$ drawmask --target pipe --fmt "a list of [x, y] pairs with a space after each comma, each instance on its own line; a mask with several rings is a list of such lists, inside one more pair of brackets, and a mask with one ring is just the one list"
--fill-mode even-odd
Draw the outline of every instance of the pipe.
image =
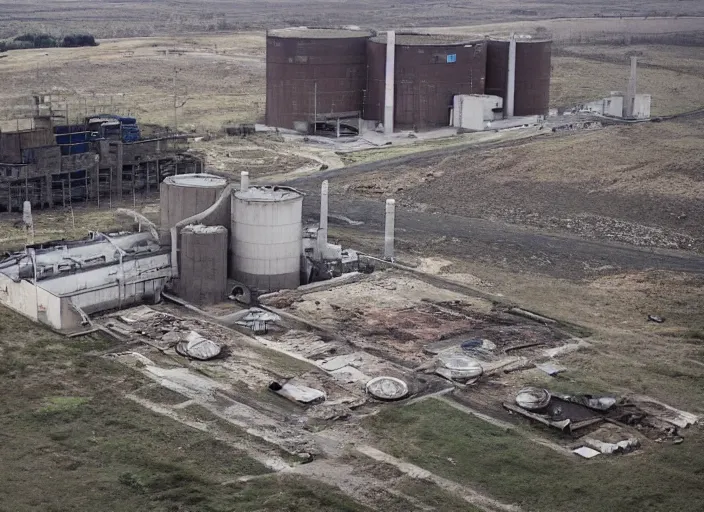
[[179, 277], [178, 254], [178, 230], [175, 226], [170, 229], [171, 243], [171, 258], [172, 274], [172, 278], [176, 278]]
[[321, 187], [320, 221], [318, 236], [319, 246], [321, 252], [326, 249], [328, 241], [328, 207], [329, 185], [328, 180], [323, 180]]
[[178, 235], [180, 229], [189, 225], [202, 221], [219, 209], [225, 200], [229, 201], [232, 191], [232, 185], [228, 185], [223, 191], [217, 201], [207, 209], [202, 212], [182, 220], [170, 229], [171, 241], [171, 257], [172, 277], [179, 277], [178, 254]]
[[122, 215], [130, 217], [136, 222], [142, 225], [146, 226], [153, 238], [157, 241], [159, 240], [158, 232], [155, 224], [141, 214], [133, 210], [121, 208], [115, 209], [115, 215]]
[[32, 263], [33, 269], [33, 283], [35, 294], [36, 319], [39, 322], [39, 310], [38, 291], [38, 287], [37, 283], [38, 279], [38, 273], [36, 255], [36, 248], [32, 248], [28, 250], [31, 251], [30, 255]]
[[123, 289], [125, 278], [123, 262], [123, 256], [127, 253], [108, 236], [103, 233], [98, 233], [101, 235], [114, 247], [117, 249], [119, 256], [119, 267], [120, 271], [116, 280], [118, 285], [118, 309], [122, 309], [123, 293]]
[[393, 134], [394, 128], [394, 113], [395, 61], [395, 31], [387, 31], [387, 38], [385, 80], [385, 93], [384, 126], [384, 134], [389, 135]]
[[240, 188], [241, 192], [247, 192], [249, 188], [249, 172], [247, 171], [242, 171], [241, 174], [241, 183]]
[[512, 33], [510, 37], [509, 48], [507, 81], [505, 114], [506, 119], [514, 116], [515, 90], [516, 55], [516, 39], [515, 34]]
[[386, 204], [385, 234], [384, 245], [384, 258], [393, 262], [394, 256], [394, 242], [395, 220], [395, 199], [387, 199]]

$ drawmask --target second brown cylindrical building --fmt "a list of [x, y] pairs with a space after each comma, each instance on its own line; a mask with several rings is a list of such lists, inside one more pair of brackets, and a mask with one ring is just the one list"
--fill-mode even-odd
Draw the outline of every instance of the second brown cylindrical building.
[[[514, 116], [548, 115], [549, 107], [550, 82], [551, 70], [551, 53], [552, 41], [546, 40], [517, 40], [516, 45], [516, 52], [514, 102]], [[503, 97], [505, 109], [509, 62], [509, 40], [487, 40], [487, 53], [486, 94]]]
[[[458, 36], [411, 34], [396, 34], [394, 85], [394, 114], [395, 128], [418, 130], [449, 126], [453, 97], [459, 94], [484, 94], [486, 66], [486, 45], [484, 41], [468, 41]], [[382, 121], [384, 116], [385, 96], [386, 34], [371, 38], [367, 43], [367, 78], [364, 105], [364, 119]]]
[[268, 31], [266, 41], [266, 125], [292, 129], [299, 129], [314, 122], [339, 117], [356, 117], [361, 115], [364, 89], [366, 84], [366, 42], [372, 32], [362, 30], [301, 28]]

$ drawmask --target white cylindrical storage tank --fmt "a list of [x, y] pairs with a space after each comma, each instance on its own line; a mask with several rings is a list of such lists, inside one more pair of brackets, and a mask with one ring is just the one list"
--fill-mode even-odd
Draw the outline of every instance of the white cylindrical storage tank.
[[227, 228], [220, 226], [191, 225], [182, 229], [180, 236], [180, 276], [174, 283], [174, 291], [182, 298], [189, 302], [200, 305], [205, 305], [217, 303], [226, 299], [227, 295], [227, 284], [228, 232]]
[[302, 194], [290, 187], [251, 187], [246, 191], [236, 191], [232, 197], [231, 268], [237, 281], [260, 291], [273, 291], [286, 288], [297, 288], [300, 283], [300, 266], [302, 246]]
[[183, 220], [206, 210], [215, 203], [227, 185], [227, 180], [218, 176], [207, 174], [183, 174], [170, 176], [164, 179], [160, 186], [160, 213], [161, 219], [160, 234], [163, 241], [168, 238], [170, 229]]

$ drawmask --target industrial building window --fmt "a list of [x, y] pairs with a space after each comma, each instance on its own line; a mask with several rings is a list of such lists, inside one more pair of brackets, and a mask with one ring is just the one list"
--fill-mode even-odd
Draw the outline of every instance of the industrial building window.
[[456, 61], [456, 54], [451, 54], [447, 55], [447, 63], [455, 63]]

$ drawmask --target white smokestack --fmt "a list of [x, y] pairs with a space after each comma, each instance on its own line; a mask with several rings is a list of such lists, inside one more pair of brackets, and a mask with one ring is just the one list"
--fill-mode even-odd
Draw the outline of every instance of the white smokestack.
[[634, 105], [637, 92], [637, 56], [631, 56], [631, 64], [630, 75], [624, 107], [624, 117], [631, 118], [634, 116]]
[[512, 33], [510, 39], [509, 45], [508, 66], [507, 81], [505, 113], [505, 117], [510, 118], [514, 116], [515, 81], [516, 61], [516, 41], [515, 34]]
[[384, 126], [384, 133], [387, 135], [393, 134], [394, 128], [394, 84], [395, 62], [395, 31], [387, 31], [387, 38], [385, 80], [385, 101], [384, 118], [383, 122]]
[[249, 172], [245, 171], [241, 171], [241, 185], [240, 190], [243, 192], [247, 192], [249, 188]]
[[322, 251], [324, 251], [328, 240], [328, 203], [329, 187], [328, 180], [322, 181], [321, 190], [320, 217], [318, 237], [319, 245]]
[[384, 254], [384, 258], [388, 260], [394, 260], [394, 244], [395, 222], [395, 199], [387, 199], [386, 204], [385, 233]]
[[33, 221], [32, 210], [30, 201], [24, 201], [23, 206], [23, 220], [25, 228], [27, 235], [28, 242], [32, 244], [34, 243], [34, 234], [35, 236]]

